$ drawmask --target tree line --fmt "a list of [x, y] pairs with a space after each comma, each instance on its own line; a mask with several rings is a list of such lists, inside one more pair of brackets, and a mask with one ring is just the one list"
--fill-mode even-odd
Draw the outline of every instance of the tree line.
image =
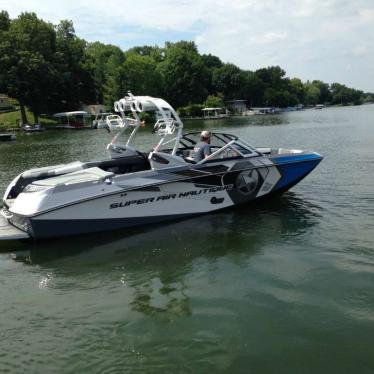
[[129, 90], [135, 94], [162, 97], [178, 108], [193, 104], [199, 104], [216, 99], [221, 100], [245, 99], [250, 106], [266, 106], [285, 107], [299, 104], [314, 105], [320, 103], [343, 104], [360, 104], [366, 101], [373, 101], [374, 94], [361, 91], [337, 83], [329, 84], [318, 80], [303, 82], [299, 79], [287, 77], [285, 71], [278, 66], [271, 66], [253, 71], [241, 69], [234, 64], [222, 62], [218, 57], [210, 54], [200, 54], [195, 43], [191, 41], [166, 42], [164, 46], [138, 46], [125, 51], [116, 46], [97, 42], [89, 43], [75, 34], [73, 23], [65, 19], [54, 25], [41, 19], [34, 13], [23, 13], [11, 20], [7, 11], [1, 11], [0, 16], [0, 92], [5, 92], [19, 101], [23, 123], [27, 122], [25, 106], [31, 108], [36, 123], [40, 114], [76, 109], [83, 103], [103, 103], [109, 107]]

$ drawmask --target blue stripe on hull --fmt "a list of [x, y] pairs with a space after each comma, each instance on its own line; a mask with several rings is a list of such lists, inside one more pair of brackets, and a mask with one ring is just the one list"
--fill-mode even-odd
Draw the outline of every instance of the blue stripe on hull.
[[310, 173], [320, 162], [321, 158], [309, 160], [291, 163], [276, 165], [281, 174], [282, 178], [278, 182], [274, 188], [273, 191], [290, 188]]
[[310, 161], [315, 160], [321, 161], [322, 160], [322, 156], [316, 153], [301, 153], [303, 154], [286, 155], [274, 156], [276, 157], [271, 157], [271, 159], [274, 163], [278, 165], [282, 164], [286, 164], [294, 162]]

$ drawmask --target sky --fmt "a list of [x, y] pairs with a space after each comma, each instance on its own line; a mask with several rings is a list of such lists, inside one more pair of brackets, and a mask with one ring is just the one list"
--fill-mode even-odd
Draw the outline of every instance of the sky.
[[200, 53], [210, 53], [219, 57], [222, 61], [233, 63], [243, 69], [255, 70], [266, 66], [279, 65], [286, 71], [289, 77], [300, 77], [303, 81], [317, 79], [330, 83], [336, 82], [369, 92], [374, 92], [374, 0], [187, 0], [135, 0], [61, 0], [57, 2], [49, 0], [0, 0], [0, 10], [7, 10], [11, 18], [16, 18], [22, 11], [33, 11], [41, 18], [55, 24], [64, 19], [72, 20], [78, 36], [91, 42], [98, 41], [119, 46], [125, 50], [131, 47], [141, 45], [156, 45], [163, 46], [165, 41], [192, 40], [196, 42]]

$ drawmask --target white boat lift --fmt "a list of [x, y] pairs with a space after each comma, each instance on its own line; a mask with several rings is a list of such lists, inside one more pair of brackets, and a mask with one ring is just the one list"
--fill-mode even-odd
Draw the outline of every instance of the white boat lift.
[[91, 127], [87, 119], [91, 119], [91, 115], [84, 111], [70, 111], [72, 112], [68, 112], [54, 113], [53, 117], [58, 119], [60, 125], [57, 125], [56, 128], [69, 129], [76, 129], [89, 128]]
[[219, 107], [213, 107], [211, 108], [204, 108], [202, 109], [203, 115], [203, 119], [221, 119], [229, 117], [229, 115], [227, 111], [225, 113], [223, 112], [223, 108]]

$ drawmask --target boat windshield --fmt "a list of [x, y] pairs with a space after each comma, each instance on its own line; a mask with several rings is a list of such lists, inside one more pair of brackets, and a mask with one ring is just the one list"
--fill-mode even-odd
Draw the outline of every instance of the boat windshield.
[[[224, 133], [211, 133], [210, 145], [211, 155], [198, 163], [202, 163], [219, 159], [237, 158], [257, 155], [258, 154], [255, 148], [233, 135]], [[193, 159], [193, 150], [196, 144], [200, 142], [200, 132], [193, 133], [188, 133], [182, 136], [179, 142], [179, 146], [176, 154], [184, 158], [185, 160], [190, 161]], [[159, 151], [167, 153], [171, 153], [170, 145], [175, 141], [175, 137], [164, 144]]]
[[[210, 143], [211, 147], [215, 147], [219, 148], [224, 146], [225, 145], [230, 141], [238, 139], [238, 138], [232, 135], [220, 133], [211, 133], [211, 139]], [[200, 132], [197, 132], [193, 133], [188, 133], [183, 136], [180, 141], [181, 146], [184, 146], [188, 148], [191, 147], [200, 142]]]
[[[243, 155], [247, 155], [256, 152], [255, 148], [233, 135], [224, 133], [211, 133], [210, 145], [213, 150], [217, 150], [224, 147], [230, 143], [232, 148], [238, 151]], [[180, 141], [180, 149], [192, 149], [196, 144], [200, 142], [200, 132], [196, 132], [194, 133], [188, 133], [183, 136]]]

